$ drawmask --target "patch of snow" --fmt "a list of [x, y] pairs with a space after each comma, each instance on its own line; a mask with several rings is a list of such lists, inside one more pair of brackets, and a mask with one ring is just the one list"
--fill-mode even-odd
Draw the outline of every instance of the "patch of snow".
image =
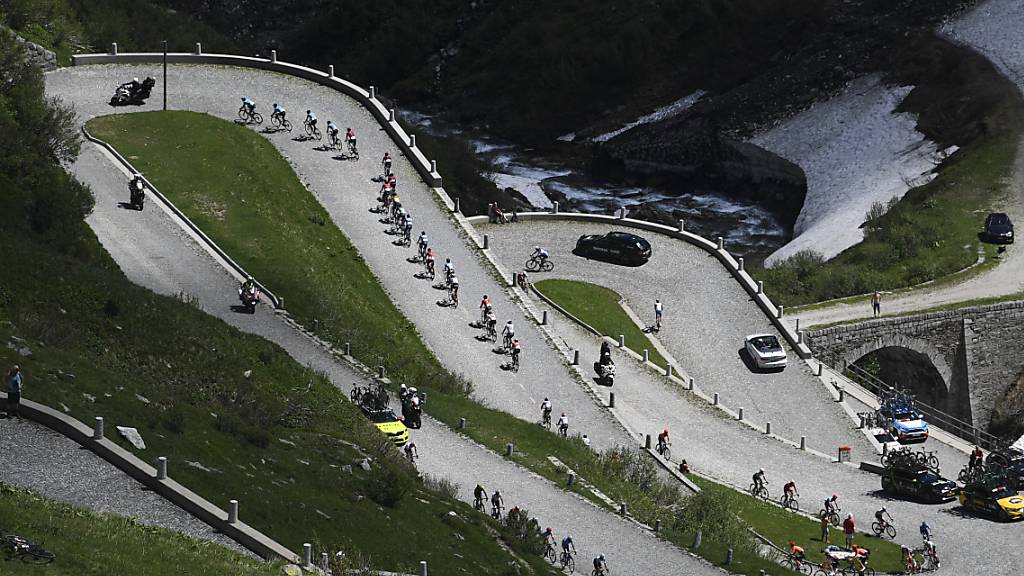
[[673, 102], [635, 120], [627, 124], [616, 130], [591, 138], [595, 142], [604, 142], [640, 125], [661, 121], [685, 111], [690, 108], [700, 100], [706, 93], [704, 90], [698, 90]]
[[541, 186], [542, 182], [550, 178], [555, 178], [569, 174], [569, 171], [549, 170], [533, 167], [528, 167], [512, 163], [502, 166], [503, 172], [491, 172], [483, 175], [496, 184], [500, 189], [511, 188], [525, 196], [532, 205], [538, 208], [548, 208], [553, 205]]
[[804, 204], [795, 224], [793, 240], [769, 256], [765, 263], [771, 265], [802, 250], [814, 250], [828, 259], [863, 240], [862, 224], [872, 204], [902, 197], [910, 188], [930, 182], [934, 168], [941, 160], [941, 154], [933, 143], [916, 130], [916, 117], [909, 113], [893, 113], [913, 87], [883, 87], [879, 76], [873, 75], [855, 80], [843, 94], [823, 103], [817, 104], [786, 122], [753, 138], [751, 142], [798, 164], [806, 173], [808, 189]]
[[1024, 33], [1024, 13], [1020, 0], [989, 0], [978, 5], [958, 19], [947, 23], [941, 28], [941, 32], [958, 42], [970, 45], [989, 59], [1002, 73], [1015, 82], [1020, 89], [1024, 91]]
[[146, 449], [146, 445], [143, 439], [137, 429], [133, 427], [128, 427], [116, 426], [116, 428], [119, 433], [123, 437], [137, 449], [142, 450]]
[[557, 141], [566, 142], [571, 142], [575, 141], [576, 137], [575, 131], [570, 133], [566, 134], [556, 138]]
[[1024, 451], [1024, 435], [1023, 435], [1011, 445], [1011, 448], [1013, 448], [1020, 451]]

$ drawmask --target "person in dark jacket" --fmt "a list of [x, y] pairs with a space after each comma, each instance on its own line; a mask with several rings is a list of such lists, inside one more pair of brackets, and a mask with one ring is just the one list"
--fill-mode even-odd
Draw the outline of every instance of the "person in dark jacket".
[[16, 417], [20, 418], [19, 411], [20, 401], [24, 378], [19, 366], [15, 364], [7, 375], [8, 413], [9, 417]]

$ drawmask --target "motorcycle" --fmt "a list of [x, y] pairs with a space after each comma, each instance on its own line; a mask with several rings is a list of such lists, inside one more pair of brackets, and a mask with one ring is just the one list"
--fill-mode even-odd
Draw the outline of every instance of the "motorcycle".
[[598, 376], [597, 381], [598, 385], [611, 386], [614, 384], [615, 367], [614, 363], [608, 363], [594, 362], [594, 369]]
[[129, 205], [136, 210], [142, 211], [144, 207], [145, 193], [145, 189], [141, 180], [134, 180], [129, 185], [130, 201]]
[[259, 286], [255, 286], [250, 290], [243, 290], [243, 288], [238, 288], [239, 298], [245, 310], [251, 314], [255, 313], [256, 307], [259, 302], [260, 294]]
[[114, 94], [111, 98], [109, 103], [111, 106], [136, 105], [140, 105], [144, 104], [145, 100], [150, 97], [152, 89], [155, 85], [155, 78], [148, 77], [140, 83], [129, 82], [119, 85], [115, 90]]
[[418, 430], [421, 426], [422, 407], [425, 402], [425, 395], [418, 395], [419, 402], [415, 402], [411, 396], [402, 402], [402, 410], [404, 423], [409, 428]]

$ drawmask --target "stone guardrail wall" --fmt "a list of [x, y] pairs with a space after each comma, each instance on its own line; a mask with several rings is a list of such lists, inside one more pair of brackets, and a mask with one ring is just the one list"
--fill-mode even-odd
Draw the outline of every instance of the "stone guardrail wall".
[[806, 331], [808, 337], [819, 337], [827, 335], [837, 335], [860, 332], [869, 329], [884, 329], [913, 324], [917, 325], [928, 322], [937, 322], [955, 320], [960, 320], [976, 316], [1004, 313], [1016, 314], [1020, 311], [1024, 311], [1024, 301], [1015, 301], [986, 305], [972, 306], [953, 310], [886, 318], [872, 319], [859, 322]]
[[[113, 441], [102, 436], [97, 437], [97, 427], [91, 427], [76, 419], [42, 404], [22, 398], [20, 406], [22, 415], [67, 437], [88, 449], [140, 483], [264, 559], [281, 559], [298, 564], [303, 562], [298, 555], [264, 534], [240, 521], [230, 521], [228, 513], [169, 477], [159, 478], [157, 469], [123, 448]], [[7, 393], [0, 393], [0, 398], [6, 403]]]
[[[353, 98], [366, 108], [374, 116], [396, 144], [410, 160], [417, 171], [429, 186], [438, 187], [442, 185], [442, 179], [436, 169], [436, 162], [428, 160], [416, 144], [414, 135], [410, 135], [397, 123], [394, 109], [389, 109], [377, 98], [375, 88], [371, 85], [368, 90], [334, 75], [333, 66], [326, 72], [277, 60], [276, 51], [271, 51], [270, 59], [223, 54], [203, 54], [199, 44], [195, 53], [167, 53], [167, 64], [205, 64], [244, 67], [277, 72], [305, 79], [336, 90]], [[131, 53], [119, 54], [114, 43], [110, 54], [95, 54], [73, 55], [72, 60], [75, 66], [99, 64], [155, 64], [163, 62], [164, 55], [160, 53]]]
[[[243, 278], [247, 277], [248, 273], [214, 242], [179, 209], [162, 194], [153, 184], [113, 147], [106, 142], [93, 136], [83, 124], [82, 131], [86, 138], [104, 148], [118, 160], [129, 172], [138, 173], [148, 188], [159, 201], [176, 215], [183, 223], [215, 252], [232, 269]], [[278, 297], [263, 284], [258, 281], [255, 281], [263, 295], [270, 299], [276, 309], [284, 309], [283, 299]]]

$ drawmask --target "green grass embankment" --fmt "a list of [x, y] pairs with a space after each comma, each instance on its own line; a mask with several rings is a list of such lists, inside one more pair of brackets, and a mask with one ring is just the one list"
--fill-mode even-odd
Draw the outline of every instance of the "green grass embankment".
[[40, 497], [29, 491], [0, 485], [0, 534], [15, 534], [41, 545], [57, 557], [47, 565], [34, 565], [15, 560], [4, 561], [0, 553], [1, 573], [11, 576], [31, 575], [104, 576], [115, 574], [143, 574], [150, 576], [208, 575], [233, 576], [272, 576], [281, 574], [282, 561], [265, 562], [210, 542], [186, 537], [170, 530], [142, 525], [131, 519], [100, 513]]
[[645, 348], [649, 351], [649, 360], [664, 368], [667, 362], [640, 327], [633, 321], [620, 305], [621, 296], [613, 290], [590, 283], [559, 279], [545, 279], [533, 284], [543, 294], [571, 314], [604, 335], [615, 338], [623, 334], [627, 347], [640, 355]]
[[[395, 381], [410, 382], [429, 392], [428, 414], [454, 428], [462, 417], [469, 422], [463, 433], [502, 455], [508, 442], [516, 445], [512, 460], [562, 486], [566, 476], [546, 458], [552, 454], [617, 501], [627, 502], [632, 514], [648, 523], [659, 517], [666, 521], [665, 537], [681, 546], [689, 536], [668, 526], [672, 513], [664, 508], [679, 501], [677, 489], [656, 481], [649, 460], [628, 455], [596, 454], [576, 439], [562, 439], [541, 427], [476, 403], [425, 347], [352, 246], [312, 196], [302, 188], [286, 162], [266, 139], [249, 129], [205, 115], [185, 112], [114, 115], [89, 121], [90, 131], [118, 148], [197, 224], [244, 266], [272, 288], [287, 296], [289, 309], [300, 318], [320, 318], [320, 330], [335, 341], [349, 341], [344, 335], [367, 334], [368, 343], [352, 352], [368, 364], [379, 363], [378, 346], [390, 346], [392, 356], [404, 357], [405, 361], [388, 367]], [[757, 574], [756, 566], [771, 567], [752, 554], [743, 573]], [[698, 552], [718, 564], [717, 547], [708, 545]], [[571, 490], [600, 503], [599, 499], [578, 483]], [[291, 291], [300, 285], [331, 286], [330, 290]], [[354, 309], [371, 300], [375, 307], [372, 315]], [[421, 374], [441, 374], [441, 379], [422, 378]], [[371, 333], [377, 327], [384, 327], [380, 334]], [[316, 299], [305, 303], [305, 294]]]

